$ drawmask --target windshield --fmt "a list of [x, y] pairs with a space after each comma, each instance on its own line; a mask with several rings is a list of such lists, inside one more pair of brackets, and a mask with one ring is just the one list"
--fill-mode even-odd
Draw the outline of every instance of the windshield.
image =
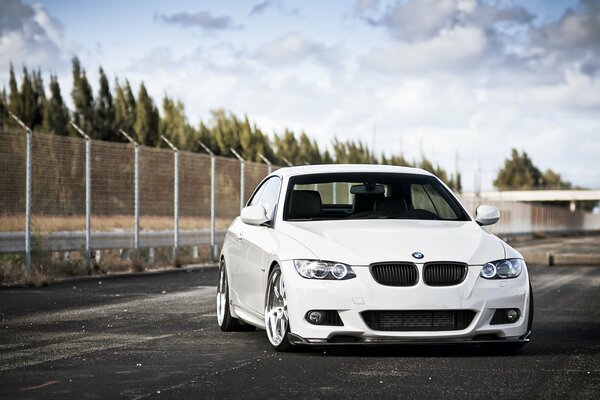
[[334, 173], [303, 175], [290, 178], [285, 202], [284, 219], [291, 221], [352, 219], [403, 219], [467, 221], [469, 218], [464, 210], [444, 186], [435, 177], [415, 174], [377, 173]]

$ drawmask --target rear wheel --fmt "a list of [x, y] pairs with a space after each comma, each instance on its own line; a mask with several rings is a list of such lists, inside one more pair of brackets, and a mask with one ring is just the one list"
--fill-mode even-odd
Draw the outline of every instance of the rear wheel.
[[222, 259], [219, 266], [219, 278], [217, 288], [216, 301], [217, 321], [221, 330], [224, 331], [232, 331], [239, 330], [242, 326], [238, 319], [232, 317], [230, 313], [229, 302], [229, 290], [225, 260]]
[[265, 319], [265, 326], [268, 338], [272, 346], [278, 351], [287, 351], [291, 349], [292, 345], [289, 340], [288, 336], [289, 330], [289, 320], [287, 308], [287, 303], [284, 284], [279, 266], [275, 266], [269, 276], [266, 296]]

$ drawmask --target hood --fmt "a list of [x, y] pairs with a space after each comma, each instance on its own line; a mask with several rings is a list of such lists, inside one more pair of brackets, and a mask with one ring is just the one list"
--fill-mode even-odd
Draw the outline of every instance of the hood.
[[[421, 263], [436, 261], [447, 261], [464, 262], [470, 265], [481, 265], [487, 262], [504, 258], [505, 251], [501, 240], [483, 229], [473, 221], [433, 221], [411, 220], [381, 220], [306, 221], [292, 222], [284, 221], [277, 227], [280, 232], [296, 240], [305, 246], [321, 260], [342, 262], [352, 265], [366, 265], [377, 262], [406, 261]], [[420, 252], [425, 256], [421, 259], [412, 258], [412, 252]]]

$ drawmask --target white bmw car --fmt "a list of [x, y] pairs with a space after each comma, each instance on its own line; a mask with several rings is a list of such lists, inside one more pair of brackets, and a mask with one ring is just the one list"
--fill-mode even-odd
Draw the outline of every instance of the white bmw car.
[[228, 228], [221, 253], [216, 301], [218, 323], [223, 332], [256, 327], [265, 329], [270, 343], [276, 350], [285, 351], [296, 345], [415, 343], [463, 343], [482, 344], [514, 350], [528, 342], [533, 320], [533, 296], [526, 265], [521, 254], [481, 227], [499, 220], [499, 210], [492, 206], [479, 205], [474, 219], [440, 180], [424, 170], [404, 167], [372, 165], [321, 165], [283, 168], [272, 173], [260, 183], [238, 218]]

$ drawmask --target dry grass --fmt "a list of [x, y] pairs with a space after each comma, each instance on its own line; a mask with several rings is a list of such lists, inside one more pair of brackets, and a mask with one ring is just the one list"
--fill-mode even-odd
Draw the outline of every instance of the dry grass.
[[[85, 230], [85, 216], [64, 216], [42, 215], [32, 215], [32, 230], [40, 232], [75, 231], [80, 231]], [[131, 215], [114, 215], [110, 216], [92, 216], [91, 222], [93, 231], [132, 230], [134, 225], [134, 217]], [[173, 218], [164, 216], [140, 216], [140, 230], [169, 230], [173, 229]], [[25, 219], [24, 215], [10, 215], [0, 214], [0, 232], [19, 232], [24, 230], [24, 223]], [[210, 228], [210, 219], [207, 217], [180, 217], [179, 222], [180, 230]], [[216, 225], [218, 229], [226, 228], [232, 220], [229, 218], [216, 218]]]
[[178, 256], [174, 261], [172, 257], [172, 247], [155, 248], [154, 263], [149, 263], [148, 249], [143, 249], [138, 253], [131, 251], [123, 251], [115, 249], [102, 251], [100, 260], [89, 267], [81, 252], [77, 251], [69, 252], [69, 256], [65, 260], [65, 252], [36, 251], [32, 253], [31, 273], [26, 275], [24, 258], [23, 254], [0, 254], [0, 286], [18, 284], [38, 287], [47, 285], [51, 282], [64, 277], [88, 275], [109, 275], [148, 271], [169, 268], [180, 268], [184, 265], [193, 263], [204, 262], [210, 259], [208, 246], [200, 246], [198, 257], [193, 257], [191, 247], [182, 247]]

